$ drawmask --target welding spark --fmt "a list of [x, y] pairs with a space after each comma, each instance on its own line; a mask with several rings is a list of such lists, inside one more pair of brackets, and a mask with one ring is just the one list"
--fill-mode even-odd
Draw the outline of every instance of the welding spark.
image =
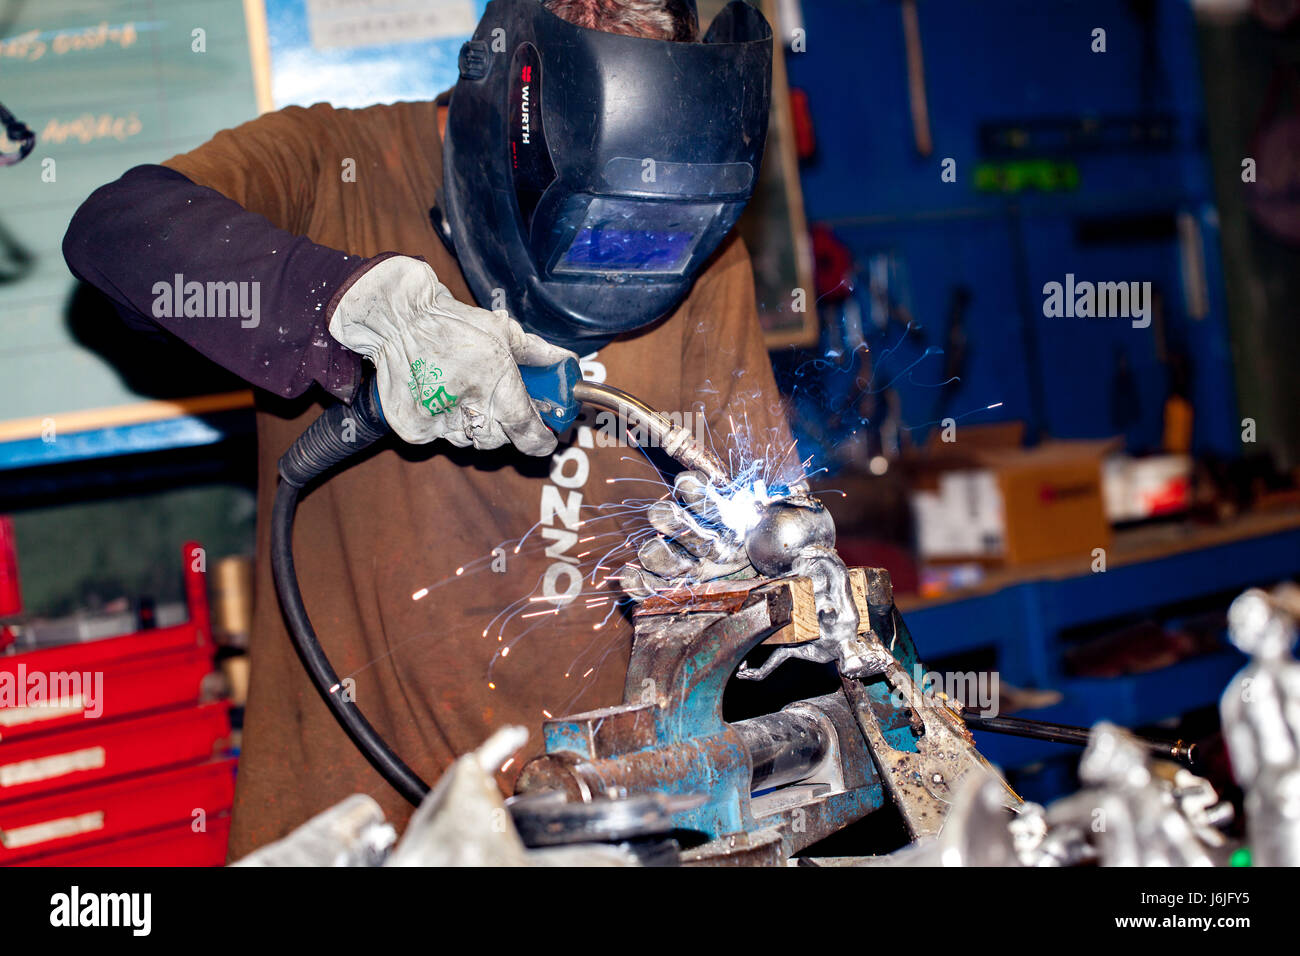
[[744, 485], [730, 489], [718, 489], [710, 485], [706, 491], [706, 495], [716, 511], [720, 522], [734, 532], [738, 537], [743, 538], [760, 520], [763, 507], [771, 501], [764, 480], [759, 478]]
[[521, 619], [540, 616], [547, 614], [557, 614], [561, 609], [558, 607], [550, 609], [518, 615]]
[[[560, 599], [543, 594], [544, 575], [540, 575], [533, 588], [502, 607], [481, 631], [481, 637], [495, 636], [501, 646], [488, 664], [487, 682], [490, 690], [498, 689], [492, 671], [498, 660], [507, 658], [527, 636], [568, 609], [603, 610], [599, 621], [589, 621], [593, 638], [566, 666], [565, 679], [581, 672], [571, 700], [577, 700], [591, 685], [587, 683], [605, 659], [622, 646], [627, 631], [610, 627], [611, 623], [622, 623], [622, 613], [632, 601], [614, 590], [623, 580], [618, 568], [634, 559], [642, 543], [659, 533], [645, 519], [652, 505], [672, 498], [674, 484], [658, 468], [647, 449], [637, 448], [638, 454], [619, 457], [649, 469], [651, 473], [605, 479], [607, 487], [632, 482], [646, 489], [644, 494], [601, 503], [583, 504], [581, 519], [566, 526], [584, 531], [577, 541], [592, 548], [573, 548], [585, 587]], [[720, 459], [730, 463], [732, 480], [723, 486], [708, 485], [702, 511], [705, 530], [718, 536], [720, 542], [732, 547], [758, 522], [763, 506], [786, 492], [786, 481], [777, 477], [780, 470], [794, 471], [795, 446], [786, 439], [776, 443], [751, 434], [752, 422], [741, 400], [734, 403], [735, 413], [724, 419], [730, 430], [724, 435], [710, 433], [702, 401], [697, 412], [705, 423], [704, 441]], [[536, 522], [519, 539], [502, 542], [488, 555], [457, 567], [453, 575], [417, 591], [411, 598], [418, 602], [440, 586], [486, 568], [502, 553], [538, 555], [554, 546], [541, 532], [542, 522]], [[763, 400], [754, 388], [753, 399]]]
[[[974, 415], [1002, 407], [1005, 402], [997, 402], [958, 414], [946, 416], [955, 422], [959, 422]], [[932, 426], [942, 424], [947, 419], [937, 419], [914, 425], [900, 426], [902, 430], [907, 431], [921, 430]]]

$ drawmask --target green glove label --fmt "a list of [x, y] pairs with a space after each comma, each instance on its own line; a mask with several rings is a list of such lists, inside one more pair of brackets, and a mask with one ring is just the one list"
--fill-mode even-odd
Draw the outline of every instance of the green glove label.
[[410, 364], [411, 380], [407, 383], [415, 400], [427, 410], [431, 416], [435, 416], [455, 407], [458, 402], [458, 396], [449, 393], [442, 382], [442, 372], [440, 368], [428, 364], [422, 359], [418, 359]]

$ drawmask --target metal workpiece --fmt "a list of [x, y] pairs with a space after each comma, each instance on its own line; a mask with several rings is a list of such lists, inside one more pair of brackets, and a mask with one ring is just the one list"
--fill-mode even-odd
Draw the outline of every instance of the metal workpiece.
[[746, 536], [746, 548], [752, 564], [759, 573], [767, 577], [778, 578], [791, 573], [797, 557], [810, 548], [833, 548], [836, 538], [834, 520], [819, 499], [808, 495], [796, 495], [782, 498], [763, 507], [759, 520]]
[[714, 484], [726, 486], [731, 480], [727, 468], [713, 452], [705, 447], [686, 429], [672, 422], [660, 412], [634, 396], [614, 386], [582, 380], [573, 385], [573, 396], [580, 403], [613, 411], [629, 425], [645, 429], [653, 445], [688, 469], [703, 472]]
[[852, 590], [848, 570], [834, 549], [835, 531], [832, 517], [819, 500], [807, 495], [796, 495], [765, 504], [759, 521], [746, 537], [746, 550], [755, 569], [769, 577], [792, 575], [809, 578], [813, 585], [821, 636], [809, 643], [778, 648], [758, 669], [744, 668], [736, 675], [742, 679], [763, 680], [787, 659], [801, 659], [819, 663], [836, 663], [841, 673], [860, 678], [881, 672], [888, 662], [876, 649], [859, 639], [860, 615]]
[[[812, 579], [820, 628], [819, 637], [811, 643], [778, 647], [760, 668], [739, 670], [736, 677], [762, 680], [784, 661], [793, 658], [837, 663], [845, 693], [880, 774], [914, 839], [940, 832], [957, 788], [970, 775], [995, 780], [1006, 806], [1017, 807], [1021, 801], [977, 751], [971, 735], [957, 714], [919, 689], [891, 651], [902, 634], [892, 600], [892, 585], [887, 572], [878, 569], [864, 575], [868, 620], [864, 628], [847, 568], [834, 550], [834, 523], [819, 500], [804, 496], [771, 504], [746, 541], [753, 564], [764, 574], [796, 574]], [[882, 674], [888, 682], [891, 700], [899, 700], [916, 732], [915, 750], [898, 750], [887, 738], [863, 681]], [[889, 648], [882, 643], [880, 632], [888, 627]]]

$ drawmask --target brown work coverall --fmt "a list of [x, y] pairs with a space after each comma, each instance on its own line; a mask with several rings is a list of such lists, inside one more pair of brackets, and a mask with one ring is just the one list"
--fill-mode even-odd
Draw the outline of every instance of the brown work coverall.
[[[306, 495], [299, 508], [294, 545], [304, 601], [338, 675], [354, 680], [357, 704], [406, 762], [430, 782], [504, 723], [524, 724], [532, 732], [528, 747], [498, 777], [507, 793], [523, 761], [541, 750], [540, 724], [546, 718], [621, 702], [631, 630], [607, 575], [632, 556], [624, 537], [648, 527], [639, 506], [667, 492], [642, 454], [633, 447], [612, 447], [590, 411], [587, 428], [571, 429], [550, 459], [530, 458], [508, 448], [492, 452], [455, 449], [443, 442], [418, 448], [391, 441]], [[442, 158], [435, 104], [421, 101], [349, 111], [321, 105], [266, 114], [164, 164], [286, 229], [332, 248], [367, 258], [390, 251], [424, 258], [459, 300], [474, 301], [455, 261], [437, 237], [428, 215], [441, 179]], [[259, 392], [258, 568], [251, 650], [251, 681], [230, 848], [232, 860], [280, 836], [352, 793], [370, 793], [400, 830], [412, 810], [369, 765], [334, 721], [297, 659], [281, 616], [267, 558], [277, 459], [322, 409], [315, 401], [286, 402]], [[585, 363], [583, 370], [671, 412], [704, 411], [715, 448], [725, 456], [777, 459], [791, 445], [756, 314], [750, 261], [734, 236], [720, 251], [676, 313], [649, 330], [614, 341]], [[544, 597], [577, 591], [562, 607]], [[342, 175], [348, 159], [355, 160], [355, 182]]]

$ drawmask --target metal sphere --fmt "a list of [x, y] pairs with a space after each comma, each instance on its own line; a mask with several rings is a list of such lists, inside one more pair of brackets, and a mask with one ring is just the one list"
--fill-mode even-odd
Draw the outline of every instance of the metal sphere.
[[762, 517], [746, 537], [746, 549], [752, 564], [763, 576], [774, 577], [790, 574], [794, 560], [802, 550], [814, 546], [834, 547], [835, 539], [834, 522], [830, 514], [816, 498], [801, 496], [781, 500], [766, 506]]

